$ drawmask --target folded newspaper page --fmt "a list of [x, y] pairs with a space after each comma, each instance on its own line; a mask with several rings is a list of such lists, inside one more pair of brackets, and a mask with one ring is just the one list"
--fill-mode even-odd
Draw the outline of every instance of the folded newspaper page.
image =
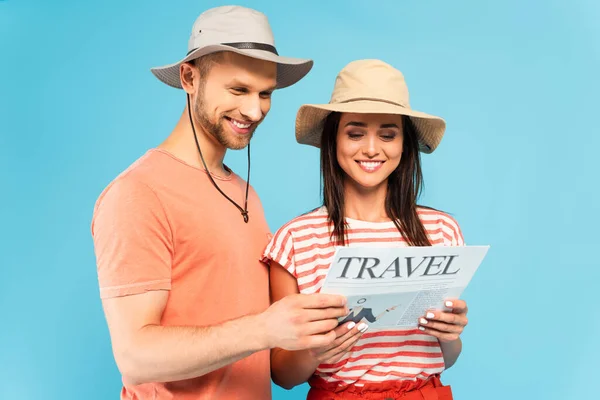
[[362, 321], [367, 323], [371, 329], [409, 327], [417, 327], [418, 319], [431, 309], [445, 310], [444, 301], [449, 298], [459, 298], [463, 291], [467, 286], [487, 253], [489, 246], [427, 246], [420, 247], [386, 248], [338, 247], [320, 293], [340, 294], [347, 297], [350, 311], [347, 316], [339, 319], [341, 323]]

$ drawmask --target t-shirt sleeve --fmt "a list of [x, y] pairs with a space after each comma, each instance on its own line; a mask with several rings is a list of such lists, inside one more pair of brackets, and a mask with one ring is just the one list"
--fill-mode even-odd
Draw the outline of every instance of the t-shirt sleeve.
[[148, 290], [171, 290], [171, 270], [173, 249], [171, 229], [164, 208], [155, 193], [144, 184], [125, 177], [112, 183], [97, 201], [92, 220], [92, 233], [101, 299], [144, 293]]
[[262, 261], [268, 264], [273, 260], [282, 266], [291, 274], [297, 278], [296, 268], [294, 260], [294, 246], [292, 233], [290, 229], [284, 226], [283, 228], [279, 229], [271, 239], [265, 249], [263, 254]]
[[446, 216], [446, 221], [447, 227], [450, 232], [451, 246], [464, 246], [465, 244], [462, 232], [460, 227], [457, 221], [453, 218], [449, 216]]

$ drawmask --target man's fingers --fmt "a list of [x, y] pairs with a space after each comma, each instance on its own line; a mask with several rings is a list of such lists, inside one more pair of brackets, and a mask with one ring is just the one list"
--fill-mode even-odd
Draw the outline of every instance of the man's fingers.
[[319, 320], [306, 323], [301, 329], [301, 334], [308, 336], [318, 334], [322, 334], [326, 333], [331, 332], [335, 340], [337, 337], [335, 330], [339, 322], [335, 319], [326, 319], [324, 320]]
[[303, 308], [314, 309], [341, 308], [345, 308], [347, 301], [345, 297], [340, 295], [326, 294], [318, 293], [313, 294], [303, 294], [297, 295], [300, 302], [300, 304]]
[[310, 349], [321, 348], [328, 346], [335, 340], [335, 332], [332, 330], [324, 334], [319, 334], [315, 335], [307, 336], [301, 341], [298, 350], [306, 349]]
[[344, 317], [348, 314], [349, 310], [345, 307], [339, 307], [337, 308], [311, 309], [304, 310], [307, 317], [307, 321], [315, 321], [320, 320], [337, 318]]

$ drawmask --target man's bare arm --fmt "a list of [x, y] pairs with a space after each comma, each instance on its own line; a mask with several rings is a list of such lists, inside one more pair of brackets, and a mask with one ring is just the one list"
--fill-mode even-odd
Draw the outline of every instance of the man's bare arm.
[[344, 299], [338, 296], [322, 295], [297, 295], [276, 303], [263, 313], [244, 317], [213, 326], [199, 327], [186, 326], [170, 327], [161, 326], [160, 322], [168, 297], [168, 291], [152, 291], [143, 294], [105, 299], [103, 305], [110, 333], [116, 362], [125, 380], [134, 385], [150, 382], [168, 382], [201, 376], [248, 356], [255, 352], [276, 347], [299, 349], [320, 346], [333, 342], [336, 337], [332, 330], [337, 324], [336, 318], [347, 312]]

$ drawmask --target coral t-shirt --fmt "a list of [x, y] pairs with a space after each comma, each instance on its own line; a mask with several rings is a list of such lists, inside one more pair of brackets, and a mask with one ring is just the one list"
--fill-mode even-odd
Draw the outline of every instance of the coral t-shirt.
[[[131, 295], [154, 290], [169, 290], [168, 301], [162, 317], [161, 326], [209, 326], [265, 310], [269, 305], [268, 269], [260, 260], [270, 234], [260, 201], [254, 190], [250, 188], [248, 200], [249, 222], [245, 223], [238, 209], [217, 191], [204, 170], [190, 165], [161, 149], [151, 149], [111, 182], [99, 197], [93, 214], [92, 227], [101, 299]], [[134, 386], [124, 384], [120, 399], [267, 399], [271, 397], [269, 351], [265, 350], [203, 376], [171, 383], [150, 383]], [[246, 182], [233, 172], [226, 178], [213, 177], [221, 189], [243, 208]]]

